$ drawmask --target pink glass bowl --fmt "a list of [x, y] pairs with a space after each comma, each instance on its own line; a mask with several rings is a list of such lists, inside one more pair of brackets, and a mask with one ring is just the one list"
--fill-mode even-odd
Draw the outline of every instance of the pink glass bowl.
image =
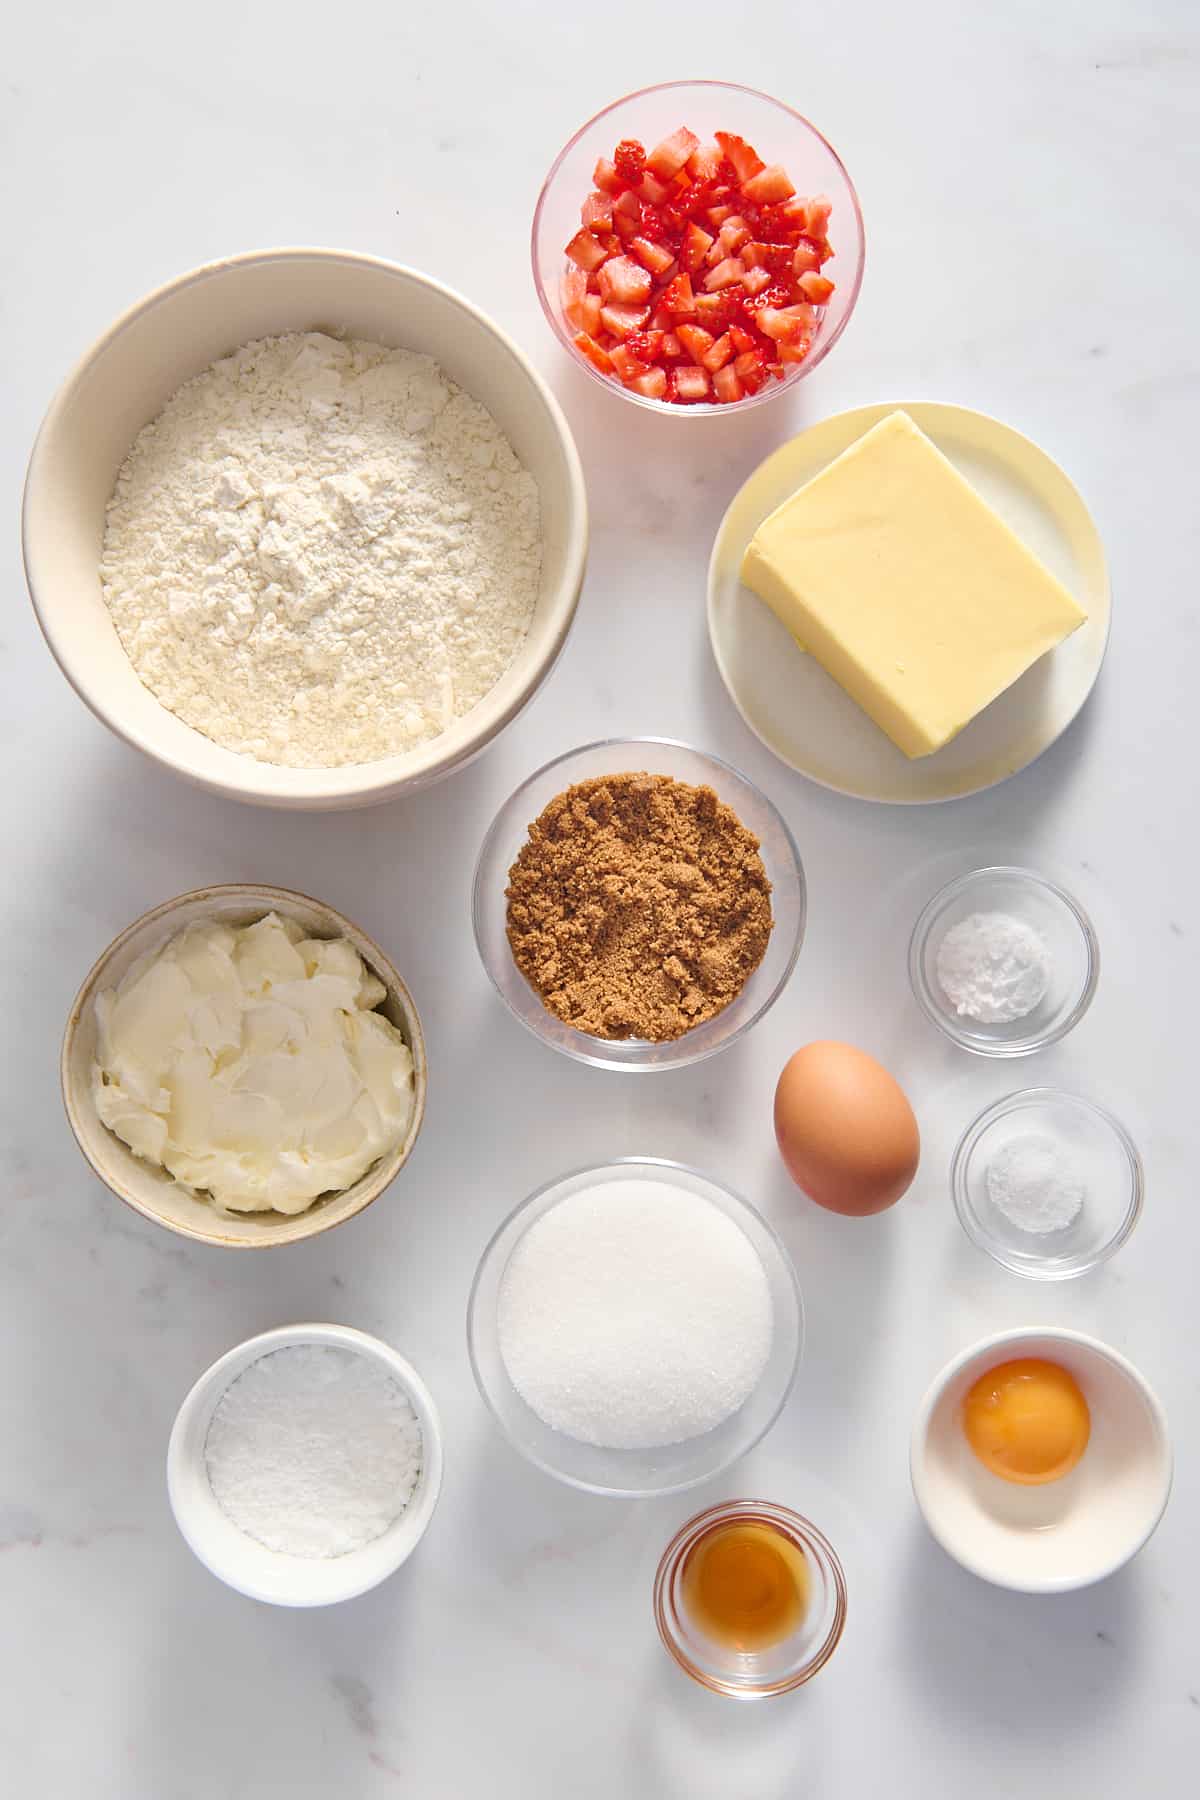
[[[739, 413], [785, 393], [820, 364], [843, 333], [855, 306], [862, 281], [865, 253], [863, 221], [856, 191], [837, 153], [817, 129], [795, 110], [753, 89], [717, 80], [665, 83], [642, 89], [608, 106], [579, 129], [556, 158], [543, 185], [534, 216], [531, 247], [534, 281], [544, 313], [573, 361], [607, 389], [655, 412], [695, 417]], [[750, 140], [768, 163], [783, 163], [801, 195], [827, 195], [833, 203], [829, 235], [836, 256], [828, 269], [836, 290], [825, 308], [809, 355], [785, 377], [768, 381], [758, 392], [732, 404], [704, 403], [681, 405], [640, 395], [593, 367], [573, 345], [574, 332], [563, 315], [560, 294], [561, 278], [568, 265], [564, 247], [580, 227], [580, 207], [592, 187], [592, 174], [599, 156], [610, 157], [621, 138], [636, 138], [649, 149], [683, 124], [708, 142], [716, 130], [730, 130]]]

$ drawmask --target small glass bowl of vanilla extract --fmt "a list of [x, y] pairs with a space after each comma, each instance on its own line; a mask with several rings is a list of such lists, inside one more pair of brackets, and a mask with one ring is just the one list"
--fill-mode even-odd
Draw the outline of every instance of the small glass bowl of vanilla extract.
[[667, 1651], [687, 1674], [713, 1692], [737, 1698], [758, 1698], [789, 1692], [811, 1679], [833, 1655], [844, 1628], [847, 1601], [844, 1571], [830, 1543], [814, 1525], [790, 1509], [765, 1501], [737, 1500], [710, 1507], [684, 1524], [668, 1545], [659, 1564], [654, 1587], [654, 1618]]

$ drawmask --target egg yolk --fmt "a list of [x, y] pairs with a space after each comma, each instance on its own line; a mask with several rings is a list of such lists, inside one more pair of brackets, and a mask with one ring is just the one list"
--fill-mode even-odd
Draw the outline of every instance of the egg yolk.
[[1090, 1432], [1090, 1414], [1080, 1387], [1066, 1369], [1041, 1359], [1023, 1359], [1000, 1364], [978, 1379], [967, 1393], [963, 1408], [963, 1428], [971, 1449], [989, 1471], [1007, 1481], [1025, 1485], [1038, 1485], [1061, 1479], [1077, 1465], [1087, 1446]]

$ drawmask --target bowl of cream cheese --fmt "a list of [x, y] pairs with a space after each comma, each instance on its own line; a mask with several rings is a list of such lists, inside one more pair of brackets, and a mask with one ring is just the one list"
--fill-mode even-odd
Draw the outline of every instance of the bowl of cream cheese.
[[140, 1213], [179, 1234], [218, 1246], [267, 1248], [314, 1236], [362, 1210], [389, 1185], [411, 1154], [425, 1109], [426, 1063], [420, 1017], [405, 983], [378, 945], [334, 908], [290, 890], [236, 883], [199, 889], [158, 905], [129, 926], [95, 962], [72, 1006], [63, 1042], [61, 1072], [67, 1118], [86, 1161], [111, 1191]]

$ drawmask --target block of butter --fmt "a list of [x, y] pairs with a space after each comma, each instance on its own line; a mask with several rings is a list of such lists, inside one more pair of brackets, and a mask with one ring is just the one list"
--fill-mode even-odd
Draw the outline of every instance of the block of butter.
[[757, 530], [744, 556], [741, 580], [771, 607], [786, 627], [909, 758], [919, 758], [940, 749], [1035, 662], [1085, 622], [1086, 612], [906, 414], [898, 411], [884, 418], [769, 516]]

